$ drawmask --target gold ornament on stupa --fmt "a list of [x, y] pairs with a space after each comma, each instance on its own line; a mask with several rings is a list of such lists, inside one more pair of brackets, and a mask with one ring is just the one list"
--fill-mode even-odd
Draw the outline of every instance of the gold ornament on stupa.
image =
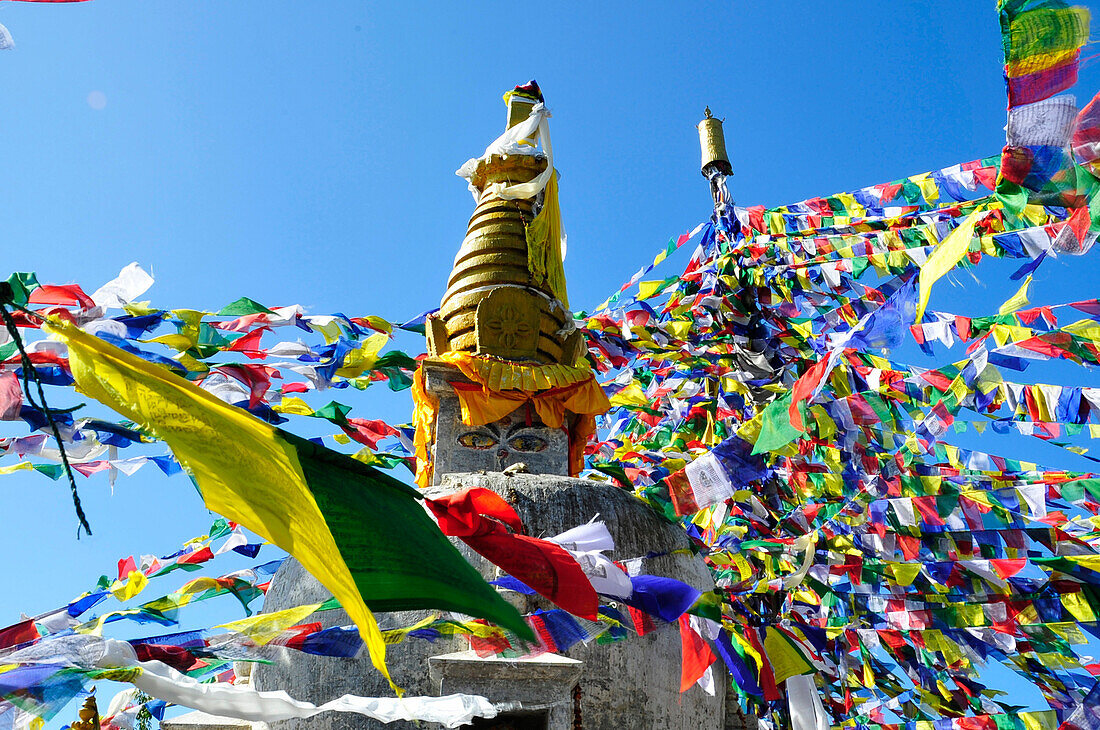
[[[457, 173], [468, 181], [476, 206], [454, 263], [439, 310], [424, 321], [428, 355], [413, 376], [416, 480], [421, 487], [438, 484], [440, 475], [475, 470], [501, 470], [517, 459], [537, 473], [577, 476], [584, 464], [584, 447], [596, 429], [596, 417], [611, 407], [586, 358], [587, 344], [569, 309], [563, 266], [564, 242], [548, 123], [549, 114], [535, 81], [504, 94], [508, 110], [506, 131], [477, 158], [469, 160]], [[525, 450], [499, 435], [518, 425], [538, 432], [529, 442], [540, 446]], [[473, 445], [481, 436], [495, 442], [489, 446]]]
[[97, 707], [95, 695], [91, 694], [85, 701], [78, 713], [78, 720], [71, 723], [70, 730], [100, 730], [100, 718]]
[[562, 262], [562, 238], [556, 179], [545, 121], [548, 116], [537, 83], [531, 82], [507, 94], [508, 118], [507, 132], [487, 149], [483, 156], [470, 161], [458, 172], [467, 178], [477, 204], [453, 266], [439, 312], [426, 320], [427, 350], [431, 357], [458, 351], [510, 360], [573, 366], [583, 354], [583, 336], [575, 328], [568, 306]]

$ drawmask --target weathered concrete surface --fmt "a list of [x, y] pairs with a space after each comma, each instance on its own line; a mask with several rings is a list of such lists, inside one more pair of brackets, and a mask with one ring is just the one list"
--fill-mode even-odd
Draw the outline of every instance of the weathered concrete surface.
[[[500, 687], [506, 683], [510, 697], [522, 706], [517, 711], [537, 712], [542, 715], [546, 730], [572, 730], [575, 726], [573, 693], [583, 671], [583, 662], [554, 654], [546, 654], [518, 659], [482, 658], [472, 651], [429, 657], [429, 671], [435, 696], [458, 693], [486, 696], [500, 691]], [[497, 719], [503, 722], [506, 718], [507, 710]]]
[[435, 439], [431, 447], [433, 456], [433, 484], [440, 485], [443, 474], [484, 471], [499, 472], [512, 465], [523, 463], [531, 474], [569, 475], [569, 441], [567, 430], [573, 416], [567, 413], [565, 428], [550, 428], [543, 424], [532, 406], [524, 405], [498, 421], [478, 426], [467, 426], [461, 422], [461, 407], [452, 383], [473, 384], [454, 366], [429, 362], [424, 365], [425, 388], [439, 403], [435, 427]]
[[[608, 484], [564, 477], [490, 474], [452, 474], [443, 476], [443, 488], [485, 487], [501, 495], [514, 507], [532, 536], [549, 537], [599, 516], [607, 525], [615, 541], [614, 559], [629, 559], [654, 553], [659, 556], [643, 562], [642, 573], [677, 578], [701, 590], [713, 590], [712, 577], [702, 561], [681, 553], [673, 554], [689, 547], [688, 539], [677, 526], [669, 524], [630, 494]], [[703, 730], [722, 728], [724, 697], [711, 698], [696, 687], [680, 696], [680, 640], [677, 626], [668, 624], [643, 637], [633, 636], [611, 645], [578, 644], [564, 654], [585, 663], [581, 683], [581, 707], [585, 730], [621, 728], [626, 719], [648, 729]], [[483, 575], [496, 576], [497, 569], [469, 550], [467, 556]], [[542, 598], [528, 598], [527, 611], [551, 607]]]
[[[476, 486], [492, 489], [512, 504], [532, 536], [549, 537], [597, 517], [606, 523], [617, 545], [612, 557], [623, 560], [655, 553], [659, 556], [644, 561], [641, 573], [677, 578], [703, 591], [715, 587], [703, 562], [684, 551], [690, 544], [680, 528], [665, 521], [632, 495], [607, 484], [559, 476], [486, 474], [448, 474], [432, 493]], [[724, 692], [710, 698], [698, 687], [679, 694], [681, 655], [679, 634], [676, 625], [665, 625], [641, 638], [635, 635], [611, 645], [579, 644], [564, 654], [585, 663], [580, 684], [583, 727], [587, 730], [613, 730], [628, 722], [652, 730], [715, 730], [742, 726], [734, 716], [727, 725]], [[321, 658], [288, 651], [273, 665], [259, 665], [253, 673], [253, 683], [259, 690], [283, 689], [295, 698], [320, 704], [346, 693], [369, 696], [390, 694], [385, 682], [366, 659]], [[411, 639], [389, 648], [388, 663], [394, 679], [412, 694], [434, 694], [428, 672], [428, 658], [467, 649], [460, 638], [431, 642]], [[327, 599], [328, 593], [294, 561], [289, 559], [275, 576], [263, 610], [272, 611]], [[344, 730], [381, 727], [411, 730], [410, 722], [382, 726], [358, 717], [327, 713], [309, 720], [273, 724], [271, 729]], [[409, 625], [427, 614], [420, 611], [395, 614], [377, 614], [383, 628]], [[490, 579], [497, 577], [498, 569], [459, 543], [459, 549], [481, 573]], [[329, 626], [350, 623], [343, 611], [328, 611], [309, 618]], [[512, 701], [507, 681], [485, 694], [494, 702]], [[520, 597], [521, 612], [550, 607], [541, 597]]]
[[[286, 649], [276, 650], [269, 658], [275, 662], [270, 665], [258, 665], [253, 669], [252, 684], [259, 690], [286, 690], [294, 699], [321, 704], [345, 694], [365, 696], [392, 696], [392, 691], [384, 679], [374, 668], [364, 650], [359, 658], [320, 657]], [[428, 673], [427, 656], [463, 650], [468, 647], [464, 640], [443, 638], [433, 643], [412, 638], [405, 644], [387, 647], [387, 663], [394, 680], [411, 695], [432, 695]], [[326, 600], [332, 596], [295, 560], [289, 557], [276, 574], [265, 600], [264, 613]], [[271, 730], [351, 730], [359, 728], [391, 728], [395, 730], [412, 730], [419, 726], [406, 722], [397, 722], [386, 725], [355, 715], [329, 712], [308, 719], [271, 723]], [[427, 612], [376, 613], [376, 618], [383, 630], [411, 625], [431, 614]], [[342, 609], [315, 613], [304, 621], [319, 621], [325, 627], [350, 625], [352, 621]]]

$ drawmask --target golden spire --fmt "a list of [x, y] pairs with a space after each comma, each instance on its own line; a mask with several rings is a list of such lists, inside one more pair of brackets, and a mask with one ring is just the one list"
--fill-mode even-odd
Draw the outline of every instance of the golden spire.
[[[518, 141], [520, 154], [488, 154], [475, 162], [468, 175], [477, 203], [456, 258], [438, 314], [426, 320], [428, 355], [437, 356], [449, 351], [464, 351], [512, 360], [573, 365], [583, 353], [583, 337], [575, 330], [566, 295], [560, 245], [561, 231], [557, 202], [556, 174], [550, 173], [543, 189], [531, 197], [511, 197], [502, 189], [535, 180], [549, 168], [546, 154], [531, 154], [540, 135], [537, 127], [527, 138]], [[508, 129], [529, 120], [533, 110], [541, 110], [541, 92], [533, 82], [508, 93]], [[548, 151], [548, 139], [542, 140]]]
[[79, 719], [70, 725], [71, 730], [100, 730], [100, 719], [94, 693], [86, 699], [82, 707], [78, 712]]

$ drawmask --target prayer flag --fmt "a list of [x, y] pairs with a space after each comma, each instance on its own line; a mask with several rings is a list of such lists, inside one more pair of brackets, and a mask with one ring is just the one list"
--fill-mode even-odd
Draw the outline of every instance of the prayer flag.
[[19, 416], [23, 402], [21, 389], [17, 377], [13, 372], [3, 371], [0, 375], [0, 420], [16, 420]]
[[1032, 281], [1032, 276], [1028, 275], [1019, 290], [1009, 299], [1002, 304], [998, 311], [999, 315], [1009, 314], [1018, 311], [1029, 304], [1028, 295], [1028, 290]]
[[919, 275], [919, 297], [916, 314], [916, 324], [921, 321], [928, 301], [932, 285], [947, 272], [954, 268], [968, 251], [978, 217], [982, 210], [980, 206], [973, 212], [938, 245], [921, 268]]
[[688, 617], [685, 613], [679, 617], [678, 621], [681, 639], [682, 657], [681, 685], [680, 692], [686, 691], [700, 679], [717, 658], [703, 638], [690, 626]]
[[789, 412], [792, 402], [792, 392], [788, 393], [769, 404], [762, 413], [761, 420], [761, 429], [751, 454], [755, 455], [780, 448], [800, 437], [801, 432], [791, 424]]
[[471, 488], [461, 492], [426, 501], [445, 535], [458, 537], [484, 557], [570, 613], [596, 621], [599, 602], [598, 596], [581, 567], [570, 553], [555, 543], [520, 534], [524, 527], [513, 508], [496, 493], [484, 488]]
[[774, 677], [777, 684], [784, 682], [790, 677], [812, 672], [813, 668], [793, 641], [776, 628], [768, 626], [765, 630], [763, 645], [768, 659], [773, 667]]
[[522, 619], [469, 565], [430, 520], [417, 502], [419, 492], [349, 457], [280, 430], [223, 401], [167, 371], [54, 317], [46, 328], [68, 345], [70, 365], [79, 389], [164, 439], [196, 480], [207, 507], [288, 551], [337, 598], [359, 629], [376, 667], [387, 677], [383, 638], [369, 607], [385, 611], [439, 608], [485, 618], [528, 638], [533, 636]]
[[623, 602], [650, 615], [658, 617], [667, 622], [675, 621], [689, 609], [700, 598], [700, 591], [679, 580], [659, 576], [645, 575], [636, 575], [630, 577], [634, 590], [629, 598], [624, 598]]

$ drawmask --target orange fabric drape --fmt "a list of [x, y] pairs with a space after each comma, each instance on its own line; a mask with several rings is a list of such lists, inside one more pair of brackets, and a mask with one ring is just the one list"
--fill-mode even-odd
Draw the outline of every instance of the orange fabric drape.
[[[564, 426], [566, 411], [575, 415], [570, 431], [569, 470], [574, 477], [583, 466], [583, 452], [588, 439], [595, 431], [595, 416], [606, 412], [611, 405], [590, 369], [563, 366], [514, 363], [464, 352], [453, 352], [442, 355], [439, 359], [458, 368], [472, 383], [453, 383], [461, 408], [461, 421], [468, 426], [483, 425], [500, 419], [527, 403], [531, 403], [544, 424], [552, 429]], [[416, 481], [423, 488], [431, 482], [430, 445], [433, 439], [433, 431], [439, 402], [424, 389], [422, 368], [418, 368], [413, 380], [414, 418], [415, 433], [414, 442], [417, 461]]]

